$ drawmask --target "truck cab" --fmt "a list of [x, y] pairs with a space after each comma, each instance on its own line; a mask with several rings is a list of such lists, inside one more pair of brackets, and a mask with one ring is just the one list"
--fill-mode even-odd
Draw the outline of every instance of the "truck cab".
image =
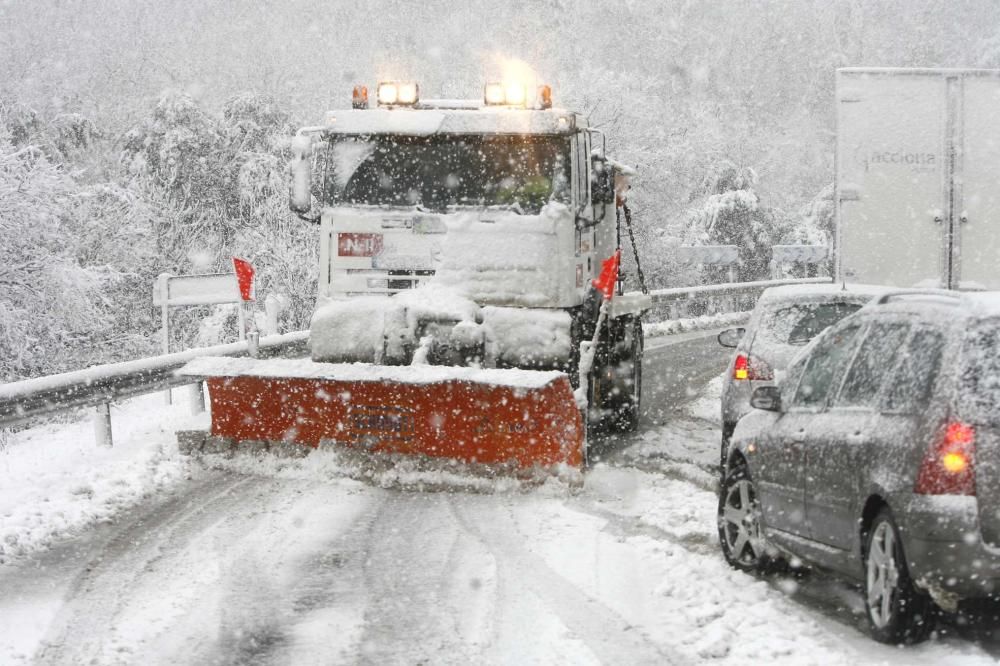
[[[604, 137], [580, 114], [553, 107], [548, 85], [532, 90], [520, 84], [487, 84], [480, 100], [421, 99], [416, 83], [383, 82], [370, 102], [367, 86], [354, 87], [351, 110], [329, 112], [323, 125], [300, 129], [293, 142], [291, 208], [303, 218], [320, 224], [319, 294], [310, 334], [314, 360], [403, 364], [419, 362], [566, 371], [576, 384], [580, 341], [590, 339], [598, 322], [591, 283], [619, 244], [618, 212], [631, 171], [604, 156]], [[624, 294], [620, 288], [604, 335], [605, 385], [621, 403], [624, 383], [636, 383], [637, 354], [641, 353], [641, 313], [651, 305], [645, 294]], [[630, 358], [626, 376], [618, 377], [609, 367]]]
[[[476, 303], [487, 306], [569, 308], [581, 305], [601, 260], [613, 252], [616, 241], [613, 224], [615, 205], [612, 169], [595, 146], [603, 138], [577, 113], [551, 108], [549, 88], [543, 86], [535, 100], [529, 101], [525, 90], [484, 91], [483, 100], [422, 100], [415, 94], [402, 98], [398, 92], [417, 88], [397, 83], [380, 85], [377, 108], [369, 108], [365, 87], [355, 88], [354, 109], [329, 113], [324, 126], [300, 130], [293, 169], [301, 173], [308, 159], [316, 169], [293, 195], [293, 209], [321, 223], [319, 300], [395, 293], [431, 280], [461, 287]], [[391, 98], [386, 87], [397, 89]]]

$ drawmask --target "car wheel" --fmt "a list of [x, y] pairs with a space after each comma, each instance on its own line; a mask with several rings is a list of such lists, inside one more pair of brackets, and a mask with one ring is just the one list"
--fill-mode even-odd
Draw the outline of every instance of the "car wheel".
[[865, 601], [871, 635], [878, 641], [893, 644], [918, 642], [926, 638], [933, 628], [935, 619], [934, 606], [930, 598], [915, 588], [909, 575], [898, 530], [888, 508], [884, 507], [878, 514], [867, 533], [864, 562], [865, 584]]
[[765, 544], [761, 529], [761, 514], [755, 487], [745, 463], [732, 468], [726, 476], [719, 495], [718, 516], [718, 528], [721, 547], [726, 560], [733, 567], [743, 571], [758, 571], [764, 569], [766, 562]]

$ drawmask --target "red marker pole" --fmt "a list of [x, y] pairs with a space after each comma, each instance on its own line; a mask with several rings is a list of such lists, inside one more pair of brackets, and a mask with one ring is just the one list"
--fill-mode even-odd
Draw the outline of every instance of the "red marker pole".
[[256, 355], [257, 332], [252, 308], [252, 304], [255, 298], [255, 286], [254, 281], [255, 271], [251, 263], [241, 258], [233, 257], [232, 260], [242, 302], [239, 309], [240, 340], [249, 339], [251, 347], [251, 355]]

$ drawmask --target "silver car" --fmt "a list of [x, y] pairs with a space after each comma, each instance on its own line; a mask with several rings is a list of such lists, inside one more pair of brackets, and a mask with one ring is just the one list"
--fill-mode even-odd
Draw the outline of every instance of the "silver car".
[[961, 599], [1000, 598], [1000, 294], [910, 293], [887, 294], [829, 329], [792, 363], [780, 384], [756, 389], [750, 402], [756, 409], [739, 421], [731, 439], [718, 513], [720, 542], [726, 558], [735, 568], [756, 569], [775, 556], [788, 556], [862, 581], [871, 634], [883, 642], [911, 642], [929, 635], [938, 609], [955, 612]]
[[826, 284], [822, 285], [793, 285], [769, 288], [760, 296], [746, 328], [728, 329], [718, 335], [719, 344], [736, 349], [724, 376], [721, 404], [722, 426], [722, 463], [728, 442], [738, 420], [750, 410], [750, 398], [754, 389], [763, 386], [772, 386], [783, 374], [790, 361], [819, 333], [860, 308], [875, 297], [886, 292], [886, 288], [863, 285]]

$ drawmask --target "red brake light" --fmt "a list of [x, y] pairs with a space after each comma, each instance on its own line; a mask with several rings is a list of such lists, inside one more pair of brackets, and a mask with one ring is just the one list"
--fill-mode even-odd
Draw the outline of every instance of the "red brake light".
[[748, 356], [739, 353], [736, 357], [734, 365], [733, 378], [737, 380], [744, 380], [749, 378], [749, 367]]
[[736, 356], [733, 368], [733, 379], [738, 380], [748, 380], [769, 381], [773, 380], [773, 372], [769, 366], [764, 362], [756, 358], [741, 353]]
[[931, 446], [924, 458], [917, 476], [914, 492], [920, 494], [938, 495], [942, 494], [963, 495], [975, 495], [975, 431], [973, 427], [963, 423], [953, 421], [947, 425], [937, 442]]

